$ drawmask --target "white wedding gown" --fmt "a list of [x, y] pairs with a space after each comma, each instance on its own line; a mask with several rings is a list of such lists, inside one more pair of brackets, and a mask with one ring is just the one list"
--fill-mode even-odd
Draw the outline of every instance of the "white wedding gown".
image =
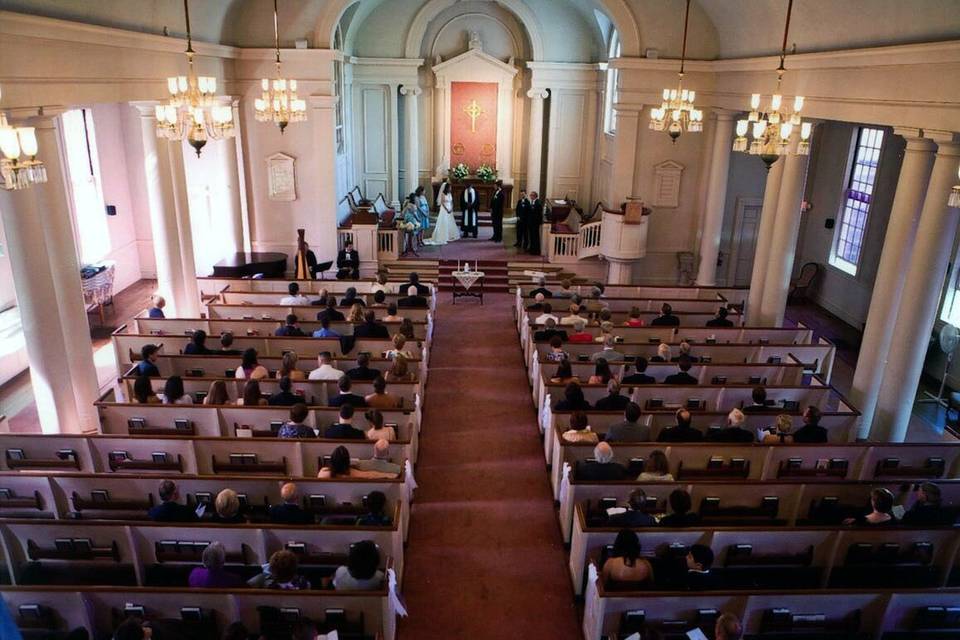
[[452, 194], [449, 193], [441, 197], [438, 217], [431, 237], [423, 242], [427, 245], [442, 246], [449, 242], [453, 242], [461, 238], [461, 232], [455, 220], [452, 212], [453, 200]]

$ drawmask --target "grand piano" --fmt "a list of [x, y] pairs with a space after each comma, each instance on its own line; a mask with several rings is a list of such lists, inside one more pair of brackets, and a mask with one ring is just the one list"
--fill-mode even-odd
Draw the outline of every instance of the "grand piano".
[[252, 277], [260, 273], [265, 278], [281, 278], [285, 276], [287, 261], [287, 254], [276, 252], [238, 252], [233, 255], [216, 263], [213, 268], [213, 277], [233, 278]]

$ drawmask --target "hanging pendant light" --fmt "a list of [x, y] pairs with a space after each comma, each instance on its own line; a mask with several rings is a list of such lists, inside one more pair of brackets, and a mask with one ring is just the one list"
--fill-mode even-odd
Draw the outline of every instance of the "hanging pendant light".
[[687, 38], [690, 4], [690, 0], [686, 0], [682, 48], [680, 69], [678, 75], [678, 83], [675, 89], [665, 88], [662, 93], [662, 100], [660, 108], [651, 108], [651, 117], [649, 128], [656, 131], [666, 130], [674, 143], [683, 132], [701, 132], [703, 128], [703, 112], [695, 107], [695, 91], [684, 89], [682, 85], [684, 75], [685, 53]]
[[281, 74], [281, 65], [279, 41], [277, 0], [274, 0], [274, 20], [276, 63], [276, 78], [272, 80], [265, 78], [261, 80], [262, 96], [255, 100], [255, 117], [258, 122], [274, 122], [279, 128], [282, 134], [290, 122], [301, 122], [306, 120], [306, 104], [304, 100], [298, 98], [297, 91], [297, 81], [293, 79], [284, 79]]
[[34, 185], [47, 182], [47, 176], [44, 163], [36, 159], [38, 152], [38, 144], [34, 127], [14, 127], [9, 124], [5, 114], [0, 111], [0, 177], [2, 181], [0, 187], [9, 190], [15, 190], [24, 189]]

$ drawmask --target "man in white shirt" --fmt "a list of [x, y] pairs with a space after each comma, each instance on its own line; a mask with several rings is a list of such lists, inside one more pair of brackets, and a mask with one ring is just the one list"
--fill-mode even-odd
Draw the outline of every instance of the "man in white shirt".
[[280, 305], [289, 306], [306, 305], [310, 304], [307, 297], [300, 295], [299, 285], [295, 282], [291, 282], [288, 287], [288, 296], [283, 297], [280, 301]]
[[619, 362], [624, 360], [624, 355], [614, 349], [615, 341], [615, 337], [611, 335], [604, 338], [604, 346], [602, 350], [594, 353], [590, 356], [591, 361], [596, 362], [598, 359], [603, 358], [607, 360], [607, 362]]
[[559, 322], [559, 318], [552, 313], [552, 307], [550, 303], [544, 303], [542, 309], [543, 313], [535, 318], [534, 323], [537, 325], [541, 325], [546, 324], [548, 319], [552, 319], [556, 322]]
[[329, 351], [323, 351], [318, 356], [318, 368], [311, 371], [308, 377], [309, 380], [339, 380], [346, 373], [334, 367], [332, 355]]
[[580, 315], [580, 306], [574, 302], [570, 307], [570, 315], [566, 316], [560, 320], [560, 325], [574, 325], [578, 321], [586, 322], [586, 319]]
[[393, 293], [392, 289], [387, 283], [387, 279], [385, 274], [381, 273], [377, 275], [377, 280], [371, 286], [370, 293], [373, 294], [377, 293], [378, 291], [382, 291], [386, 294]]

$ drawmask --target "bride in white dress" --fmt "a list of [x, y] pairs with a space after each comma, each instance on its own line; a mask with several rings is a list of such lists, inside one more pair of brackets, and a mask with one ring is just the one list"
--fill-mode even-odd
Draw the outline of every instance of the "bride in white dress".
[[423, 242], [427, 245], [440, 246], [461, 239], [461, 233], [453, 215], [453, 199], [449, 182], [444, 182], [439, 189], [437, 203], [439, 212], [436, 224], [431, 238]]

